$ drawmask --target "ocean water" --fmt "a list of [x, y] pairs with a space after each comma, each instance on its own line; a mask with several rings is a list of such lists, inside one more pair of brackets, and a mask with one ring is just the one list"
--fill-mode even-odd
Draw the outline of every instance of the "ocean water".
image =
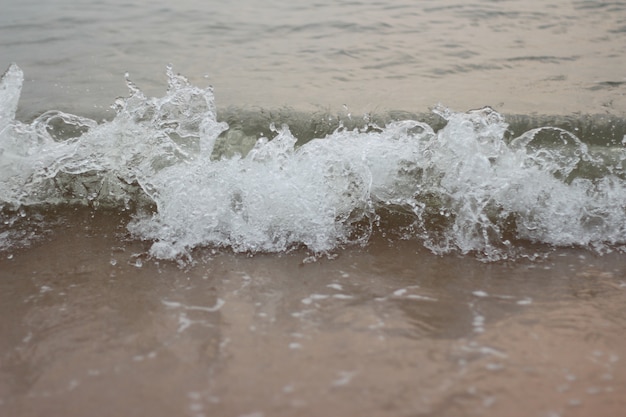
[[328, 107], [335, 112], [345, 104], [354, 115], [388, 109], [422, 113], [440, 102], [459, 111], [490, 106], [502, 113], [552, 115], [624, 113], [624, 9], [620, 2], [577, 1], [525, 2], [476, 1], [364, 2], [266, 2], [236, 1], [226, 4], [181, 0], [174, 5], [166, 1], [132, 2], [109, 0], [95, 4], [87, 0], [58, 1], [53, 4], [28, 0], [3, 3], [0, 66], [4, 70], [14, 61], [24, 70], [26, 77], [19, 114], [26, 119], [53, 108], [99, 119], [116, 97], [128, 95], [122, 75], [128, 71], [137, 85], [151, 96], [161, 95], [166, 85], [165, 66], [170, 63], [196, 86], [214, 85], [219, 108], [248, 106], [267, 109], [287, 106], [308, 110]]
[[[574, 382], [572, 369], [582, 356], [604, 364], [603, 375], [594, 367], [581, 368], [583, 382], [571, 398], [543, 395], [529, 405], [536, 415], [613, 411], [625, 404], [614, 395], [626, 382], [617, 365], [626, 348], [614, 335], [626, 322], [619, 306], [624, 300], [626, 252], [626, 5], [619, 2], [579, 1], [475, 1], [205, 2], [57, 1], [10, 0], [0, 7], [0, 141], [0, 251], [5, 333], [0, 369], [0, 406], [22, 415], [65, 414], [64, 403], [86, 408], [90, 397], [104, 402], [122, 374], [138, 372], [138, 384], [169, 370], [175, 373], [159, 387], [131, 388], [118, 407], [134, 407], [137, 396], [170, 398], [174, 415], [186, 407], [183, 415], [290, 415], [295, 411], [356, 413], [354, 402], [386, 380], [401, 391], [417, 381], [389, 364], [396, 361], [424, 363], [437, 351], [431, 373], [440, 391], [420, 381], [422, 396], [371, 398], [378, 416], [389, 406], [394, 414], [481, 413], [516, 404], [515, 390], [534, 397], [525, 369], [539, 366], [558, 393], [568, 392]], [[575, 349], [552, 370], [499, 337], [484, 320], [511, 324], [512, 340], [531, 331], [545, 339], [538, 352], [557, 356], [555, 344], [572, 343]], [[347, 368], [335, 375], [312, 373], [300, 382], [273, 355], [279, 340], [289, 356], [310, 342], [328, 371]], [[259, 370], [250, 346], [259, 327], [264, 328], [261, 359], [275, 375], [266, 380], [280, 395], [236, 381]], [[359, 379], [356, 393], [336, 393], [330, 409], [313, 407], [326, 377], [332, 391]], [[95, 350], [82, 342], [102, 337], [85, 329], [105, 325], [107, 350], [94, 362]], [[503, 367], [512, 372], [505, 393], [481, 383]], [[212, 346], [206, 377], [186, 363], [208, 344]], [[571, 334], [549, 333], [560, 324], [527, 325], [562, 311]], [[381, 348], [370, 375], [363, 366], [369, 353], [357, 341]], [[168, 324], [129, 322], [129, 317], [148, 311]], [[345, 340], [356, 356], [342, 364], [335, 339]], [[136, 298], [138, 314], [111, 303], [115, 297]], [[50, 327], [32, 324], [43, 306], [50, 311]], [[416, 351], [408, 356], [385, 354], [381, 340], [396, 348]], [[294, 359], [289, 367], [309, 375], [314, 365]], [[19, 370], [19, 364], [46, 369], [31, 379]], [[237, 406], [237, 395], [250, 395], [249, 410]], [[119, 333], [105, 324], [113, 312], [120, 325]], [[167, 382], [185, 387], [186, 392], [167, 392]], [[152, 402], [146, 415], [162, 415], [157, 402]], [[132, 367], [159, 356], [150, 369]], [[87, 282], [90, 291], [66, 295]], [[67, 372], [54, 369], [69, 362], [77, 364]], [[602, 392], [606, 402], [582, 397]], [[163, 349], [180, 359], [162, 359]], [[469, 366], [477, 355], [488, 362]], [[302, 386], [300, 400], [288, 398]], [[302, 276], [315, 285], [303, 289]], [[589, 312], [586, 321], [575, 308]], [[209, 298], [190, 296], [191, 289]]]

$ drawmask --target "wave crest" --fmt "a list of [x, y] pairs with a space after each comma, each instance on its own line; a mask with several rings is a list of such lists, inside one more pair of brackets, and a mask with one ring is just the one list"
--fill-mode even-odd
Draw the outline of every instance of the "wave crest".
[[600, 252], [624, 247], [626, 240], [626, 152], [623, 145], [589, 146], [568, 130], [550, 126], [538, 127], [514, 138], [504, 116], [489, 107], [462, 113], [440, 106], [434, 109], [439, 125], [410, 119], [390, 121], [381, 125], [368, 120], [355, 127], [340, 126], [323, 136], [298, 141], [288, 125], [270, 128], [265, 133], [252, 135], [218, 120], [212, 88], [198, 88], [168, 67], [168, 89], [163, 97], [148, 97], [127, 78], [130, 96], [115, 100], [116, 117], [104, 123], [57, 111], [46, 112], [29, 124], [14, 119], [24, 75], [12, 64], [0, 82], [0, 203], [5, 211], [50, 205], [74, 204], [130, 210], [136, 214], [127, 227], [135, 237], [153, 241], [151, 254], [158, 258], [186, 258], [198, 246], [225, 246], [237, 251], [284, 251], [303, 246], [316, 253], [325, 253], [345, 244], [365, 244], [378, 229], [394, 233], [398, 238], [419, 239], [435, 253], [474, 253], [483, 259], [496, 260], [520, 255], [525, 241], [558, 246], [585, 246]]

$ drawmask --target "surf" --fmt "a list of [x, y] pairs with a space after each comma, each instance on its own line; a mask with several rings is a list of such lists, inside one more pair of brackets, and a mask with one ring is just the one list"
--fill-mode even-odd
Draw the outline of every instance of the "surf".
[[226, 117], [218, 113], [213, 88], [196, 86], [167, 66], [168, 87], [163, 97], [148, 97], [126, 76], [129, 96], [114, 100], [115, 117], [101, 122], [51, 109], [27, 123], [15, 119], [23, 78], [22, 71], [13, 63], [0, 81], [0, 205], [4, 216], [4, 247], [11, 247], [9, 235], [18, 233], [15, 218], [26, 209], [42, 213], [54, 206], [80, 206], [132, 213], [126, 229], [134, 238], [151, 242], [150, 257], [188, 261], [197, 247], [225, 247], [236, 252], [286, 252], [302, 247], [319, 257], [349, 245], [366, 245], [374, 233], [419, 241], [435, 254], [464, 253], [489, 261], [529, 256], [528, 243], [552, 247], [584, 247], [599, 253], [626, 249], [626, 153], [619, 120], [609, 129], [597, 122], [584, 140], [566, 128], [548, 125], [528, 128], [518, 120], [513, 128], [502, 114], [489, 107], [459, 113], [439, 104], [423, 118], [371, 115], [324, 118], [325, 123], [313, 123], [319, 116], [288, 113], [286, 120], [269, 120], [259, 127], [259, 116], [233, 111]]

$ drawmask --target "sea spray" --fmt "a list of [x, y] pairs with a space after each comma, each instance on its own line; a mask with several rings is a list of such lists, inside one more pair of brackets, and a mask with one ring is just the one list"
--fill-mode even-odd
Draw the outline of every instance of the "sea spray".
[[298, 141], [287, 123], [254, 136], [231, 129], [218, 118], [212, 88], [198, 88], [168, 67], [168, 89], [163, 97], [148, 97], [127, 77], [130, 96], [115, 100], [115, 118], [101, 122], [57, 111], [49, 111], [27, 124], [14, 119], [23, 78], [20, 68], [12, 64], [0, 83], [0, 202], [6, 220], [2, 236], [8, 236], [18, 223], [10, 221], [20, 209], [41, 210], [57, 205], [83, 205], [129, 211], [134, 215], [127, 227], [134, 238], [152, 241], [151, 256], [166, 259], [189, 259], [194, 248], [209, 246], [248, 252], [281, 252], [303, 247], [316, 254], [325, 254], [347, 244], [366, 244], [373, 233], [418, 240], [435, 253], [470, 253], [488, 261], [527, 255], [524, 248], [529, 242], [550, 246], [585, 246], [600, 253], [623, 248], [626, 242], [626, 152], [622, 143], [591, 147], [571, 132], [551, 126], [533, 128], [516, 137], [502, 115], [488, 107], [463, 113], [440, 106], [433, 109], [440, 121], [436, 124], [409, 119], [391, 120], [379, 125], [370, 118], [351, 128], [341, 124], [325, 135]]

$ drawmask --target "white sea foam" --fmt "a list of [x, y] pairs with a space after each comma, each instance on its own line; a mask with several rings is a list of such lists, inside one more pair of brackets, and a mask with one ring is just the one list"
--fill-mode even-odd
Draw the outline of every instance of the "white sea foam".
[[237, 251], [283, 251], [302, 246], [322, 254], [344, 244], [365, 244], [377, 227], [394, 228], [406, 238], [418, 238], [435, 253], [470, 252], [491, 260], [516, 255], [520, 240], [553, 245], [581, 245], [604, 251], [626, 244], [626, 184], [623, 166], [626, 156], [623, 146], [610, 149], [611, 158], [597, 156], [573, 134], [550, 127], [534, 129], [510, 141], [504, 117], [488, 107], [461, 114], [439, 106], [434, 111], [446, 121], [446, 126], [436, 132], [428, 124], [413, 120], [394, 121], [382, 126], [369, 125], [353, 129], [340, 128], [326, 136], [298, 145], [288, 126], [274, 127], [270, 138], [259, 136], [252, 149], [239, 152], [217, 152], [216, 143], [229, 137], [227, 123], [218, 121], [212, 89], [195, 87], [168, 68], [169, 87], [163, 98], [148, 98], [129, 80], [130, 97], [115, 101], [116, 118], [102, 123], [57, 111], [46, 112], [29, 124], [14, 119], [23, 77], [20, 69], [12, 64], [0, 83], [0, 204], [7, 210], [47, 204], [82, 204], [137, 209], [128, 228], [136, 238], [153, 241], [151, 256], [168, 259], [185, 258], [198, 246], [225, 246]]

